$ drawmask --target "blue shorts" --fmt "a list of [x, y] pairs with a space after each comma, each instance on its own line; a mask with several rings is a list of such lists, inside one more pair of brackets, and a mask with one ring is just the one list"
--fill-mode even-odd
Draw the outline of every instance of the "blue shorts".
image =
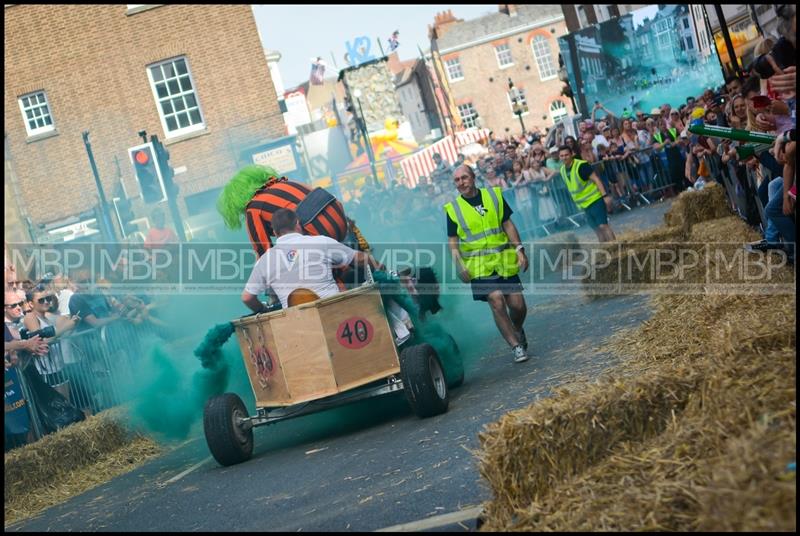
[[601, 198], [584, 209], [588, 223], [593, 230], [598, 229], [600, 225], [608, 225], [608, 216], [606, 206], [603, 198]]

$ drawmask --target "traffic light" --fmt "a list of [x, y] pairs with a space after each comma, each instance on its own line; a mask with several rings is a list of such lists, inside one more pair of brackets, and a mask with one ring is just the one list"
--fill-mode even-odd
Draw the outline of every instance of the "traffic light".
[[135, 173], [136, 178], [139, 184], [143, 199], [146, 204], [158, 203], [163, 201], [167, 198], [160, 166], [152, 143], [147, 143], [133, 147], [129, 149], [129, 154]]
[[158, 164], [165, 190], [171, 197], [175, 197], [177, 194], [177, 187], [173, 179], [175, 173], [169, 163], [170, 155], [167, 149], [160, 141], [156, 135], [151, 135], [151, 141], [155, 151], [157, 164]]

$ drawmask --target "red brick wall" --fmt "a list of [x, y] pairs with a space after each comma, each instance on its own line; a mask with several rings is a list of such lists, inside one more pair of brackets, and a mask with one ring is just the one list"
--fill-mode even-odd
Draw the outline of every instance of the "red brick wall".
[[[127, 5], [22, 5], [5, 8], [5, 129], [12, 163], [17, 175], [24, 204], [35, 224], [51, 222], [90, 209], [96, 202], [97, 192], [80, 133], [88, 129], [97, 166], [106, 194], [110, 199], [117, 175], [113, 157], [117, 156], [128, 193], [138, 192], [126, 149], [142, 142], [136, 132], [144, 130], [166, 142], [173, 167], [187, 166], [187, 172], [176, 176], [181, 197], [223, 185], [237, 170], [235, 155], [246, 146], [284, 135], [284, 126], [250, 5], [166, 5], [127, 15]], [[176, 56], [186, 56], [206, 126], [204, 134], [171, 143], [161, 125], [146, 69], [147, 65]], [[28, 138], [16, 98], [33, 90], [45, 90], [58, 135], [33, 141]], [[134, 204], [137, 216], [147, 215], [152, 208]]]
[[[516, 34], [504, 39], [486, 43], [443, 56], [443, 58], [455, 55], [459, 57], [464, 77], [462, 81], [450, 82], [451, 96], [459, 104], [471, 101], [479, 115], [482, 126], [493, 130], [498, 137], [520, 133], [520, 125], [517, 116], [513, 114], [507, 98], [509, 76], [516, 86], [524, 88], [530, 112], [522, 118], [527, 130], [538, 125], [544, 132], [544, 127], [553, 126], [548, 106], [556, 99], [566, 103], [571, 114], [570, 100], [560, 95], [564, 83], [556, 77], [542, 82], [530, 42], [535, 35], [544, 35], [551, 46], [553, 65], [558, 68], [558, 49], [557, 37], [567, 33], [565, 24], [563, 20], [556, 23]], [[500, 42], [507, 42], [512, 53], [513, 65], [504, 69], [499, 68], [494, 48]]]

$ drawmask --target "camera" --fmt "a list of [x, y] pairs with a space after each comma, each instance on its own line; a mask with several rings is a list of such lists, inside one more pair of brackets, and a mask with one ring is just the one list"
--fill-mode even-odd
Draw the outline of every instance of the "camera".
[[20, 336], [22, 340], [25, 340], [39, 336], [43, 339], [55, 337], [56, 333], [56, 330], [54, 326], [48, 326], [35, 331], [30, 331], [26, 328], [19, 329]]

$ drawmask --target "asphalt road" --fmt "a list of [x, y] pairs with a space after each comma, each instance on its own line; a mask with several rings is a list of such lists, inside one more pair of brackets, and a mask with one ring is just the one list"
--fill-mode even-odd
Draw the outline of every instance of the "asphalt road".
[[[468, 363], [465, 385], [452, 392], [448, 413], [421, 421], [412, 414], [401, 394], [364, 401], [322, 413], [255, 429], [255, 451], [251, 461], [228, 468], [219, 467], [209, 454], [203, 438], [192, 440], [147, 465], [48, 510], [36, 518], [6, 527], [7, 531], [368, 531], [429, 519], [475, 507], [491, 497], [481, 478], [472, 451], [479, 448], [478, 432], [505, 413], [533, 402], [575, 376], [594, 378], [614, 363], [614, 357], [594, 350], [616, 330], [637, 325], [651, 314], [643, 296], [627, 296], [589, 301], [578, 295], [530, 297], [526, 328], [535, 358], [517, 365], [497, 333], [466, 342], [474, 359]], [[661, 204], [612, 218], [612, 225], [642, 229], [659, 223], [667, 204]], [[476, 526], [472, 518], [437, 529], [470, 530]], [[491, 323], [490, 311], [485, 310], [485, 323]]]

